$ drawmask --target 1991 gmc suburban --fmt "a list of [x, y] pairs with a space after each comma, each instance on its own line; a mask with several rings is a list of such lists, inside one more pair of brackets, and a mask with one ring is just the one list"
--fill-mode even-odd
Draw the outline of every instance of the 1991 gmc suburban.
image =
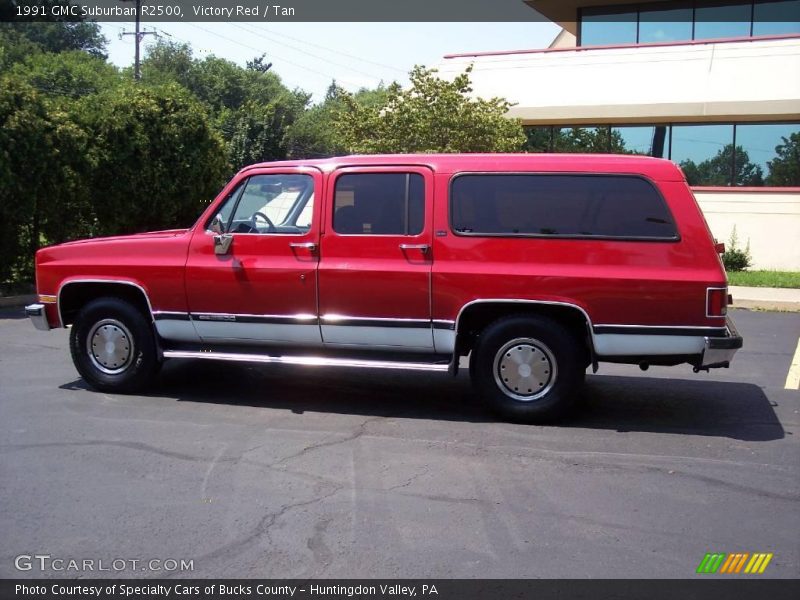
[[603, 361], [647, 365], [692, 365], [695, 370], [727, 366], [742, 342], [727, 314], [727, 278], [708, 228], [680, 169], [667, 160], [636, 156], [531, 155], [386, 155], [258, 164], [242, 169], [222, 191], [192, 228], [73, 242], [40, 250], [36, 256], [38, 302], [25, 309], [38, 329], [71, 326], [70, 345], [75, 367], [90, 385], [102, 391], [131, 392], [145, 387], [164, 360], [177, 358], [457, 372], [460, 357], [470, 355], [470, 373], [482, 397], [508, 419], [530, 421], [560, 417], [572, 404], [588, 367]]

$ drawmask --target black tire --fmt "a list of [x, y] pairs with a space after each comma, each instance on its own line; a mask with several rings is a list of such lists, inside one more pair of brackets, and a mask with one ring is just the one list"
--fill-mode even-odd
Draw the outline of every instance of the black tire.
[[511, 316], [496, 321], [487, 327], [480, 335], [473, 353], [471, 368], [474, 383], [483, 399], [504, 418], [511, 421], [528, 423], [553, 421], [565, 417], [573, 407], [585, 377], [586, 349], [577, 336], [552, 319], [536, 316]]
[[[86, 382], [92, 387], [100, 391], [118, 393], [131, 393], [142, 390], [150, 383], [160, 367], [155, 336], [152, 325], [140, 311], [128, 302], [118, 298], [106, 297], [91, 301], [81, 310], [71, 328], [70, 349], [75, 367]], [[113, 346], [105, 346], [109, 341]]]

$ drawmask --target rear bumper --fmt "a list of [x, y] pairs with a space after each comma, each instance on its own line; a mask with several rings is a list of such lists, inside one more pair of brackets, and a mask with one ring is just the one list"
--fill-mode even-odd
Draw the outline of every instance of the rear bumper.
[[50, 326], [47, 317], [44, 304], [37, 303], [26, 306], [25, 309], [26, 314], [30, 319], [36, 329], [44, 331], [50, 331]]
[[736, 352], [743, 346], [743, 339], [739, 334], [732, 319], [729, 317], [726, 318], [726, 336], [705, 337], [704, 349], [699, 367], [706, 369], [710, 368], [729, 367], [731, 361]]

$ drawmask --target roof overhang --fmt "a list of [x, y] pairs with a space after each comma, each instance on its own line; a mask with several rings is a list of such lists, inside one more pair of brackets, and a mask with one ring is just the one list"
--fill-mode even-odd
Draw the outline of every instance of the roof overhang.
[[642, 2], [641, 0], [522, 0], [529, 6], [547, 18], [576, 36], [577, 33], [578, 9], [599, 6], [652, 3], [657, 4], [668, 0], [651, 0]]

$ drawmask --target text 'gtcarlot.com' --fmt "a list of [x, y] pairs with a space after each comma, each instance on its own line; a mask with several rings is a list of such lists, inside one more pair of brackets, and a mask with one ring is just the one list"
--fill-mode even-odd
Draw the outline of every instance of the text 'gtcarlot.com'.
[[163, 559], [127, 559], [121, 558], [105, 559], [85, 558], [79, 559], [54, 557], [48, 554], [23, 554], [15, 557], [14, 562], [15, 568], [19, 571], [89, 572], [158, 571], [166, 572], [183, 571], [194, 571], [194, 565], [193, 560], [167, 558]]

